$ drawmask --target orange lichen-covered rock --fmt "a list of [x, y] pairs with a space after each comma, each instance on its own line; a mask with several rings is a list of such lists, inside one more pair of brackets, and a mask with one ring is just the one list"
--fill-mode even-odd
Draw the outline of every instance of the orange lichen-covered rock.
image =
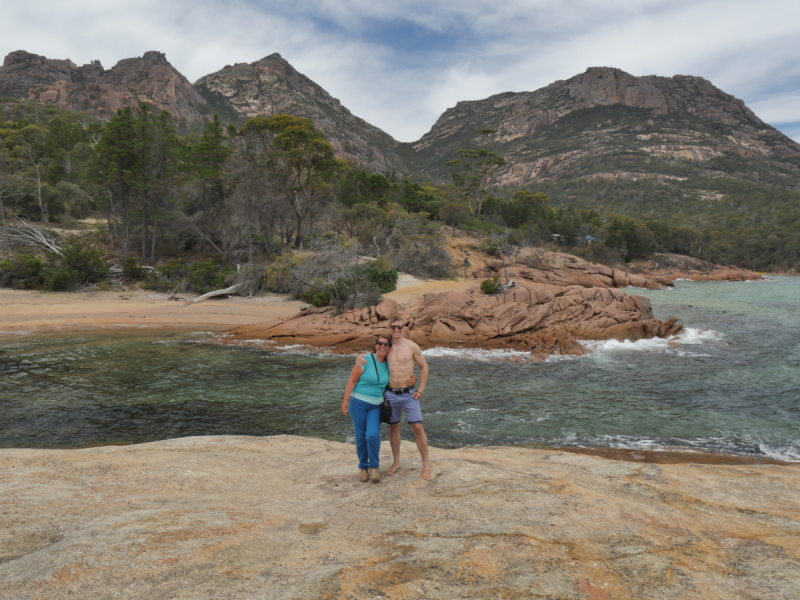
[[[466, 290], [427, 294], [419, 298], [401, 312], [408, 326], [407, 336], [424, 348], [436, 346], [498, 348], [511, 348], [547, 354], [553, 353], [579, 355], [586, 352], [578, 340], [635, 340], [672, 335], [681, 329], [675, 318], [664, 322], [653, 318], [649, 299], [612, 288], [587, 288], [579, 286], [559, 286], [522, 281], [519, 286], [491, 296], [487, 295], [476, 285]], [[312, 308], [275, 323], [240, 326], [232, 331], [230, 340], [267, 339], [280, 343], [331, 347], [338, 352], [350, 352], [369, 348], [376, 333], [386, 332], [389, 318], [399, 309], [394, 301], [386, 300], [373, 309], [377, 320], [370, 318], [371, 310], [357, 309], [336, 315], [330, 307], [319, 309]]]

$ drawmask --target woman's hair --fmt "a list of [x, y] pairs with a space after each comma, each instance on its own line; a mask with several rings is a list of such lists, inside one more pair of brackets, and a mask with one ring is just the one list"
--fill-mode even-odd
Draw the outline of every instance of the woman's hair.
[[372, 345], [374, 349], [374, 347], [380, 339], [384, 339], [389, 343], [389, 347], [393, 346], [392, 345], [392, 339], [391, 334], [379, 334], [375, 339]]

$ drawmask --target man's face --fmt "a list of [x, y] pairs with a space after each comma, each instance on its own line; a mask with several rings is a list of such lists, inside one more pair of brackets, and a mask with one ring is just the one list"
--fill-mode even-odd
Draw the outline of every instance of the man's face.
[[393, 340], [398, 340], [403, 337], [404, 324], [400, 321], [397, 321], [390, 324], [391, 333]]

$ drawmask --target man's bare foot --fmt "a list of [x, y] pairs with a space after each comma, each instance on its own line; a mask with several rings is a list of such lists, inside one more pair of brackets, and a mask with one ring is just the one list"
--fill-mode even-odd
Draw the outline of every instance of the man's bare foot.
[[429, 467], [424, 467], [422, 471], [421, 477], [426, 481], [431, 481], [431, 476]]
[[390, 476], [396, 473], [399, 469], [401, 465], [399, 464], [393, 464], [389, 469], [387, 472], [387, 476]]

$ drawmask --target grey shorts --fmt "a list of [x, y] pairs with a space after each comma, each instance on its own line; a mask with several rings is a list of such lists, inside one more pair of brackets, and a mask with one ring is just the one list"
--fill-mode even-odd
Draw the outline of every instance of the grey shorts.
[[399, 423], [401, 420], [402, 411], [405, 411], [407, 421], [409, 424], [422, 423], [423, 419], [419, 400], [412, 397], [415, 389], [403, 394], [395, 394], [388, 390], [386, 390], [383, 395], [392, 407], [392, 413], [389, 424]]

